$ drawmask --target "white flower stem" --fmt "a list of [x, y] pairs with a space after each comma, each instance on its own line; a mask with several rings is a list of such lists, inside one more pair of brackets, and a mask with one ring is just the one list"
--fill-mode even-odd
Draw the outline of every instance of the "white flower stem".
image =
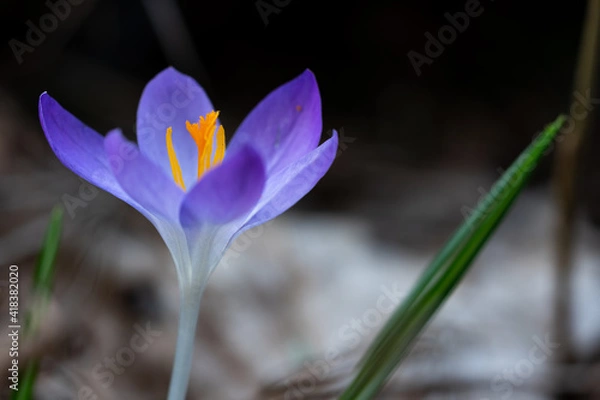
[[180, 289], [181, 290], [180, 303], [180, 311], [175, 356], [168, 396], [168, 400], [185, 400], [193, 361], [195, 337], [201, 298], [203, 292], [204, 286], [191, 287], [183, 284]]

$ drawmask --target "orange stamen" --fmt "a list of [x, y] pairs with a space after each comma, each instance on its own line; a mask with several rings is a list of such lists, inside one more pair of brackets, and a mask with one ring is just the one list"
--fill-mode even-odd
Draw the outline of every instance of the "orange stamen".
[[[196, 144], [198, 151], [198, 180], [211, 168], [220, 164], [225, 156], [225, 130], [220, 124], [217, 129], [217, 119], [219, 116], [219, 111], [211, 111], [204, 117], [200, 117], [195, 124], [185, 120], [185, 127]], [[173, 127], [167, 128], [167, 150], [175, 182], [185, 191], [185, 185], [173, 143]], [[215, 130], [217, 131], [215, 136]]]
[[[225, 154], [225, 135], [224, 128], [219, 125], [217, 130], [217, 120], [219, 113], [218, 111], [211, 111], [205, 117], [201, 116], [196, 124], [186, 121], [186, 128], [196, 145], [198, 150], [198, 169], [197, 176], [199, 180], [208, 169], [221, 163]], [[174, 179], [177, 184], [185, 190], [185, 187], [181, 171], [172, 142], [172, 127], [167, 128], [167, 146], [169, 157]]]
[[[219, 150], [219, 141], [222, 140], [224, 147], [224, 131], [221, 125], [217, 131], [217, 147], [214, 158], [211, 163], [211, 158], [213, 155], [214, 139], [219, 111], [211, 111], [204, 117], [200, 117], [198, 123], [186, 123], [186, 128], [195, 141], [198, 149], [198, 179], [200, 179], [204, 173], [218, 161], [222, 160], [224, 149]], [[223, 136], [221, 140], [220, 135]]]

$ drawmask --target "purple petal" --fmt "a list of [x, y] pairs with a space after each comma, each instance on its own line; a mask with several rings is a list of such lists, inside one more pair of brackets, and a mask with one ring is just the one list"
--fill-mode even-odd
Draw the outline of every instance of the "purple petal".
[[338, 146], [338, 134], [334, 131], [333, 136], [313, 151], [275, 175], [268, 178], [263, 195], [253, 214], [238, 233], [263, 223], [279, 215], [291, 207], [311, 190], [329, 169], [335, 158]]
[[322, 129], [321, 108], [321, 102], [318, 88], [314, 74], [310, 70], [306, 71], [293, 80], [286, 83], [273, 91], [254, 108], [241, 124], [237, 130], [229, 146], [232, 151], [246, 143], [252, 144], [261, 154], [266, 164], [268, 174], [274, 173], [294, 162], [316, 148], [319, 142]]
[[184, 180], [187, 187], [191, 187], [197, 180], [197, 148], [192, 138], [186, 129], [186, 121], [197, 122], [199, 118], [214, 110], [213, 106], [205, 92], [194, 79], [170, 67], [161, 72], [146, 85], [141, 97], [137, 113], [137, 139], [140, 150], [145, 156], [158, 165], [170, 176], [171, 170], [166, 145], [166, 131], [168, 127], [173, 127], [173, 143], [182, 171]]
[[119, 184], [126, 193], [154, 216], [177, 223], [179, 207], [184, 193], [163, 171], [144, 156], [135, 145], [124, 138], [120, 131], [116, 130], [108, 134], [103, 144], [113, 172]]
[[140, 211], [140, 206], [122, 189], [114, 177], [104, 150], [103, 137], [95, 131], [87, 126], [66, 110], [48, 94], [44, 91], [39, 100], [39, 116], [43, 130], [52, 149], [60, 161], [68, 168], [85, 180], [121, 199]]
[[213, 224], [223, 224], [241, 216], [252, 210], [261, 196], [265, 182], [265, 172], [262, 160], [257, 152], [250, 146], [246, 146], [235, 152], [228, 152], [222, 164], [206, 173], [202, 178], [186, 195], [181, 206], [180, 216], [181, 224], [186, 228], [197, 227], [206, 222]]

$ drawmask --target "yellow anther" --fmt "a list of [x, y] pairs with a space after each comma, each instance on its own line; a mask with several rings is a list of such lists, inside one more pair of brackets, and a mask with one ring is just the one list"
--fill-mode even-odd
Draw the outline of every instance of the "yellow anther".
[[215, 155], [213, 161], [213, 165], [217, 165], [221, 163], [224, 157], [225, 153], [225, 134], [223, 126], [219, 126], [217, 133], [217, 147], [215, 153]]
[[173, 144], [172, 139], [172, 127], [168, 127], [166, 135], [166, 142], [170, 164], [171, 166], [173, 176], [176, 183], [178, 185], [184, 190], [186, 190], [185, 185], [182, 174], [181, 168], [178, 161]]

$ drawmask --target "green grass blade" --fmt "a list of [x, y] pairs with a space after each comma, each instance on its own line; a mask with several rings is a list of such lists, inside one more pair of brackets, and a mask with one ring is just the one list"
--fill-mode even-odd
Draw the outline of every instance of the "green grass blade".
[[502, 176], [489, 193], [441, 250], [413, 287], [411, 291], [380, 332], [361, 361], [360, 369], [351, 384], [341, 396], [339, 400], [365, 400], [373, 398], [409, 351], [415, 339], [460, 281], [479, 252], [503, 218], [518, 195], [565, 120], [565, 116], [560, 116], [541, 133]]
[[33, 281], [34, 289], [39, 293], [48, 294], [51, 288], [54, 274], [54, 265], [59, 246], [62, 228], [63, 209], [57, 205], [52, 211], [41, 252], [38, 258]]
[[[37, 333], [40, 319], [43, 314], [48, 299], [51, 294], [56, 256], [58, 251], [62, 229], [63, 210], [58, 205], [52, 211], [41, 250], [37, 260], [33, 278], [34, 300], [32, 307], [26, 315], [24, 327], [24, 336], [29, 338]], [[33, 397], [33, 389], [38, 370], [38, 359], [32, 359], [26, 366], [22, 374], [19, 384], [19, 390], [12, 392], [11, 400], [31, 400]]]

